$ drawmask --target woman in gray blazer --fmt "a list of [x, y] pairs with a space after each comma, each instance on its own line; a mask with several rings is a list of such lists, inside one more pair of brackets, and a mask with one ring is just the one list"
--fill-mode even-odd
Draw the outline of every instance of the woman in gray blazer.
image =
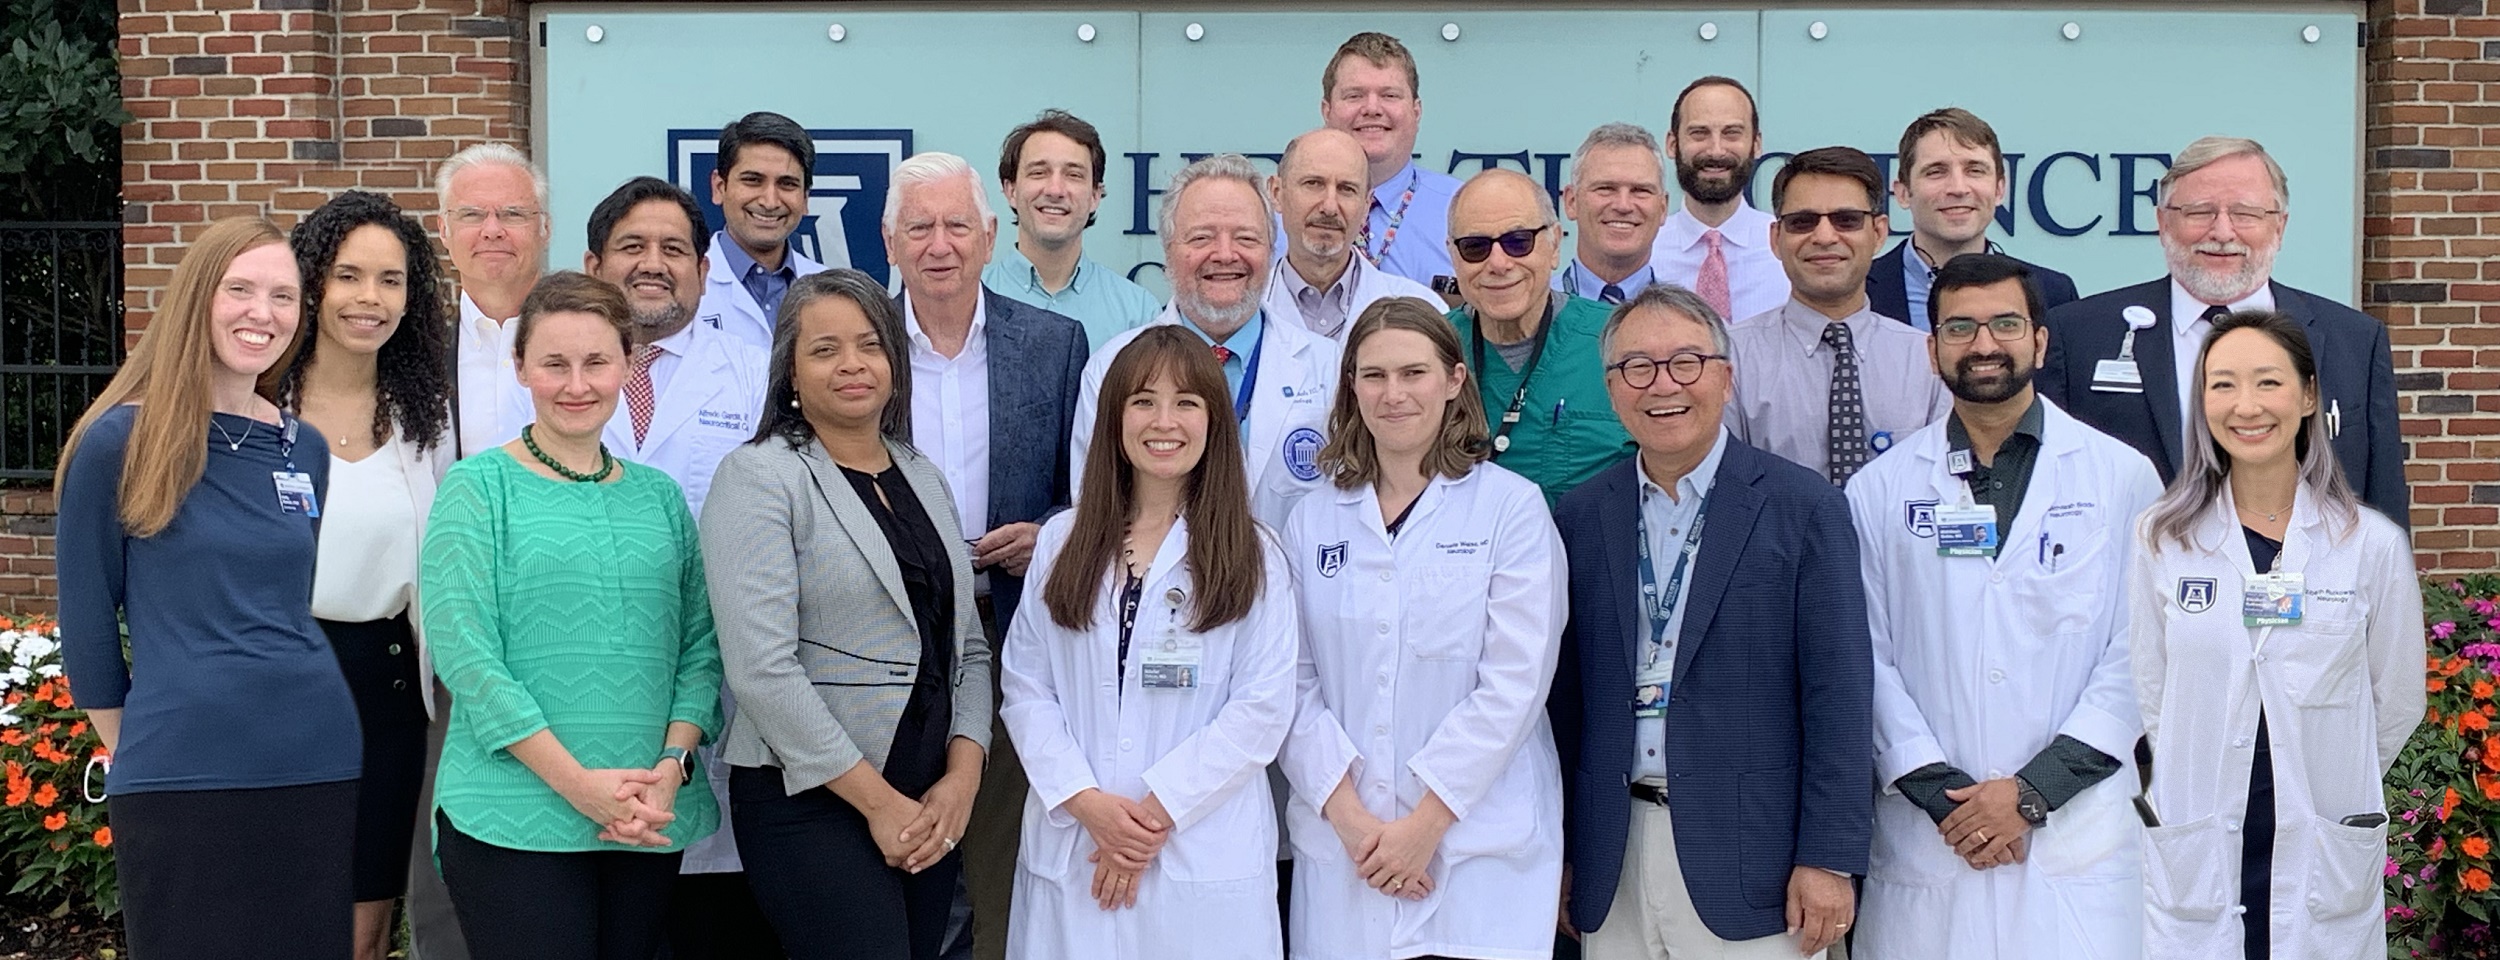
[[725, 456], [718, 469], [700, 523], [725, 671], [738, 710], [725, 735], [734, 835], [757, 901], [792, 959], [935, 960], [961, 864], [953, 852], [969, 817], [992, 727], [991, 654], [977, 620], [969, 562], [955, 510], [937, 467], [910, 445], [908, 344], [899, 313], [874, 279], [840, 268], [798, 279], [780, 304], [764, 415], [756, 438]]

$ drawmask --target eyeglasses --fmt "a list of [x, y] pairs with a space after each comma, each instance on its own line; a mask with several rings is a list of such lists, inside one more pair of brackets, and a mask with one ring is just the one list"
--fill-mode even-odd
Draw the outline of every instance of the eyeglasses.
[[1482, 263], [1490, 257], [1493, 247], [1498, 243], [1505, 255], [1512, 258], [1524, 258], [1532, 252], [1541, 233], [1554, 225], [1549, 225], [1511, 230], [1495, 236], [1472, 235], [1452, 238], [1450, 243], [1461, 260], [1468, 263]]
[[1829, 218], [1835, 230], [1846, 233], [1863, 229], [1873, 215], [1873, 211], [1858, 209], [1840, 209], [1829, 211], [1798, 211], [1780, 215], [1778, 221], [1785, 232], [1794, 235], [1804, 235], [1814, 232], [1822, 220]]
[[527, 224], [536, 220], [542, 213], [537, 209], [520, 206], [508, 206], [494, 209], [464, 206], [450, 210], [449, 217], [453, 223], [466, 227], [479, 226], [491, 218], [507, 226]]
[[[2210, 227], [2225, 212], [2213, 204], [2200, 204], [2192, 206], [2163, 205], [2163, 209], [2171, 211], [2186, 225], [2199, 229]], [[2284, 211], [2277, 209], [2267, 209], [2248, 206], [2231, 206], [2226, 213], [2235, 229], [2246, 230], [2257, 228]]]
[[2034, 326], [2028, 318], [2015, 315], [1995, 316], [1984, 323], [1968, 318], [1947, 319], [1933, 329], [1937, 338], [1946, 344], [1959, 345], [1973, 343], [1983, 326], [1995, 340], [2001, 343], [2018, 341], [2029, 335]]
[[1660, 369], [1664, 367], [1670, 379], [1677, 384], [1688, 386], [1697, 382], [1705, 372], [1708, 361], [1729, 359], [1726, 355], [1691, 353], [1677, 353], [1662, 361], [1643, 356], [1630, 357], [1606, 367], [1606, 370], [1617, 373], [1628, 387], [1635, 389], [1647, 389], [1655, 383]]

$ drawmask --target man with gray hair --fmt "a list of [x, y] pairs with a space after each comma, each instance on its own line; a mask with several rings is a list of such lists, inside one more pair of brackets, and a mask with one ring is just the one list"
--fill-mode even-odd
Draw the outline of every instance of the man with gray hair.
[[513, 413], [529, 406], [514, 374], [513, 338], [522, 301], [544, 271], [549, 234], [547, 217], [548, 185], [542, 170], [515, 147], [500, 143], [483, 143], [461, 150], [442, 164], [435, 177], [439, 208], [437, 224], [450, 255], [459, 291], [457, 370], [457, 436], [461, 455], [492, 449], [517, 437], [526, 420]]
[[1655, 241], [1666, 217], [1665, 160], [1655, 136], [1635, 123], [1607, 123], [1592, 130], [1574, 154], [1571, 183], [1562, 190], [1562, 213], [1575, 224], [1574, 261], [1557, 276], [1555, 288], [1584, 299], [1619, 305], [1658, 279], [1651, 261]]
[[2182, 149], [2159, 184], [2158, 232], [2169, 274], [2164, 278], [2100, 294], [2050, 311], [2052, 334], [2038, 381], [2040, 392], [2076, 417], [2129, 443], [2152, 460], [2165, 484], [2175, 475], [2184, 451], [2186, 418], [2202, 415], [2195, 365], [2211, 321], [2236, 310], [2275, 310], [2302, 323], [2318, 361], [2318, 408], [2325, 416], [2334, 450], [2357, 494], [2400, 525], [2409, 526], [2407, 489], [2389, 333], [2380, 321], [2335, 301], [2276, 282], [2271, 275], [2288, 221], [2288, 183], [2281, 166], [2253, 139], [2204, 137]]
[[1270, 315], [1291, 320], [1324, 337], [1341, 342], [1352, 319], [1377, 300], [1395, 296], [1413, 297], [1438, 306], [1441, 299], [1420, 283], [1381, 269], [1355, 253], [1356, 219], [1364, 214], [1367, 160], [1361, 142], [1345, 131], [1324, 127], [1301, 134], [1289, 143], [1268, 185], [1280, 208], [1285, 252], [1272, 264], [1263, 304]]
[[[1014, 615], [1041, 519], [1070, 503], [1068, 446], [1058, 440], [1074, 430], [1079, 378], [1087, 357], [1085, 329], [1074, 319], [1009, 298], [985, 286], [982, 277], [997, 238], [997, 222], [976, 169], [958, 155], [933, 152], [912, 156], [894, 169], [881, 226], [889, 260], [895, 267], [913, 385], [910, 404], [913, 442], [936, 463], [954, 495], [961, 537], [971, 545], [977, 612], [992, 644], [998, 643]], [[972, 902], [976, 956], [1003, 957], [1019, 836], [1021, 802], [1028, 785], [1002, 720], [995, 723], [988, 767], [962, 841], [966, 886]]]
[[[1166, 191], [1159, 224], [1173, 299], [1150, 325], [1179, 324], [1205, 340], [1218, 358], [1232, 392], [1230, 413], [1239, 420], [1253, 516], [1272, 527], [1281, 527], [1299, 498], [1323, 484], [1317, 456], [1326, 439], [1329, 412], [1338, 383], [1340, 348], [1335, 341], [1313, 333], [1292, 319], [1268, 317], [1260, 299], [1268, 287], [1274, 213], [1264, 175], [1242, 154], [1219, 154], [1194, 162], [1174, 175]], [[1101, 383], [1114, 358], [1138, 335], [1133, 329], [1109, 340], [1087, 361], [1072, 434], [1071, 489], [1081, 490], [1081, 474], [1090, 445]]]

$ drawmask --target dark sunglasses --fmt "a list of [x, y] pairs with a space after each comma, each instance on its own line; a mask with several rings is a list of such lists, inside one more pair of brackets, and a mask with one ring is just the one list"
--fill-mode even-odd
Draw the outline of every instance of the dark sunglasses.
[[1494, 246], [1498, 243], [1505, 255], [1512, 258], [1523, 258], [1532, 252], [1541, 233], [1553, 225], [1549, 224], [1533, 228], [1525, 228], [1508, 231], [1496, 236], [1471, 235], [1452, 238], [1450, 243], [1461, 260], [1468, 263], [1481, 263], [1488, 259]]
[[1836, 230], [1842, 232], [1853, 232], [1864, 228], [1873, 215], [1872, 211], [1857, 209], [1841, 209], [1829, 211], [1800, 211], [1783, 214], [1777, 218], [1784, 232], [1794, 235], [1803, 235], [1813, 233], [1821, 221], [1828, 218]]

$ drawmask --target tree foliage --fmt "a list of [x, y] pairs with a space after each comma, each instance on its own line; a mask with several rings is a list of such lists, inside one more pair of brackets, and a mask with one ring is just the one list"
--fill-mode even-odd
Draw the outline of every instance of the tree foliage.
[[119, 126], [130, 119], [121, 102], [116, 58], [117, 14], [112, 0], [0, 0], [0, 195], [0, 219], [118, 219]]

